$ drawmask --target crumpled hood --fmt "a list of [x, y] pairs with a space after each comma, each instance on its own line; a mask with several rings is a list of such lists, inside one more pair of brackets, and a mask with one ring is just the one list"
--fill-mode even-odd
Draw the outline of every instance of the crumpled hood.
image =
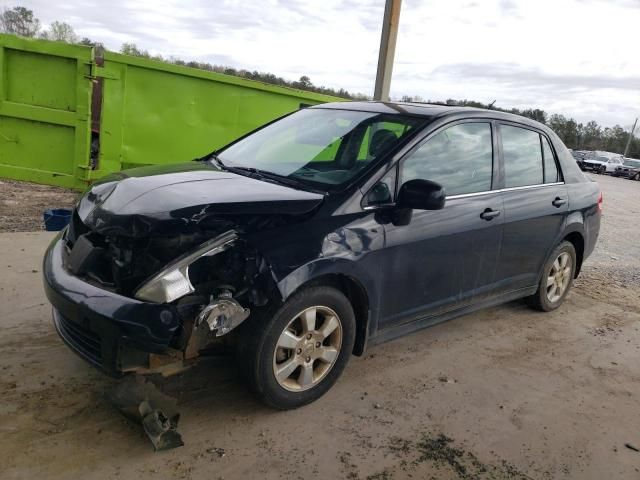
[[258, 215], [267, 214], [298, 215], [310, 212], [322, 202], [323, 194], [303, 191], [225, 171], [205, 162], [192, 162], [181, 164], [136, 168], [107, 176], [90, 188], [81, 199], [77, 207], [78, 214], [83, 223], [92, 230], [107, 235], [120, 235], [134, 237], [144, 236], [154, 232], [198, 223], [215, 215]]

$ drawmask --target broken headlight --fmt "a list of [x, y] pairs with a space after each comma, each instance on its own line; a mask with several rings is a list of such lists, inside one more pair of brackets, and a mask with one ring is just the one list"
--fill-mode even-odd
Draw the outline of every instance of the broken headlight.
[[160, 303], [169, 303], [195, 291], [188, 274], [189, 266], [201, 257], [215, 255], [224, 251], [231, 247], [238, 238], [236, 232], [228, 231], [204, 243], [195, 250], [180, 257], [140, 286], [134, 294], [136, 299]]

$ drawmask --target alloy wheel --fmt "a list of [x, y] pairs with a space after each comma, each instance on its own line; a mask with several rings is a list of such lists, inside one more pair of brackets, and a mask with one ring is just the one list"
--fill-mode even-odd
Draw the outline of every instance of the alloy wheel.
[[549, 302], [554, 303], [561, 299], [569, 286], [572, 274], [572, 257], [566, 252], [562, 252], [553, 263], [549, 272], [546, 285], [546, 292]]
[[332, 309], [322, 306], [312, 306], [302, 311], [291, 320], [283, 331], [278, 339], [273, 359], [273, 372], [279, 385], [287, 390], [295, 392], [307, 390], [317, 385], [329, 372], [338, 358], [342, 344], [343, 333], [340, 318]]

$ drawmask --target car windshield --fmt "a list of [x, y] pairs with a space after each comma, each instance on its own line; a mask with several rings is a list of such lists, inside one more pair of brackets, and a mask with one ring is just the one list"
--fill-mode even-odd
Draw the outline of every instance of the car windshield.
[[630, 160], [628, 159], [624, 161], [624, 165], [628, 167], [636, 168], [640, 168], [640, 160]]
[[335, 109], [312, 108], [301, 110], [259, 130], [218, 153], [217, 158], [225, 167], [254, 169], [258, 172], [268, 173], [323, 190], [339, 190], [401, 143], [409, 133], [426, 123], [427, 119], [370, 112]]

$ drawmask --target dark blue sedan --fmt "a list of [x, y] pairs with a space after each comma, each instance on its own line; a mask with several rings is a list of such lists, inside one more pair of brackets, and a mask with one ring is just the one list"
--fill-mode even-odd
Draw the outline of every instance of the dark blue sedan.
[[57, 330], [68, 346], [92, 364], [113, 375], [177, 371], [208, 352], [230, 352], [261, 401], [276, 408], [295, 408], [319, 398], [338, 379], [352, 354], [361, 355], [368, 347], [481, 308], [523, 298], [542, 312], [559, 308], [596, 243], [600, 226], [602, 199], [598, 186], [584, 176], [559, 138], [546, 126], [519, 116], [492, 111], [422, 104], [366, 102], [326, 104], [298, 111], [269, 124], [194, 162], [129, 170], [106, 177], [89, 189], [77, 205], [70, 226], [51, 244], [44, 261], [44, 279]]

